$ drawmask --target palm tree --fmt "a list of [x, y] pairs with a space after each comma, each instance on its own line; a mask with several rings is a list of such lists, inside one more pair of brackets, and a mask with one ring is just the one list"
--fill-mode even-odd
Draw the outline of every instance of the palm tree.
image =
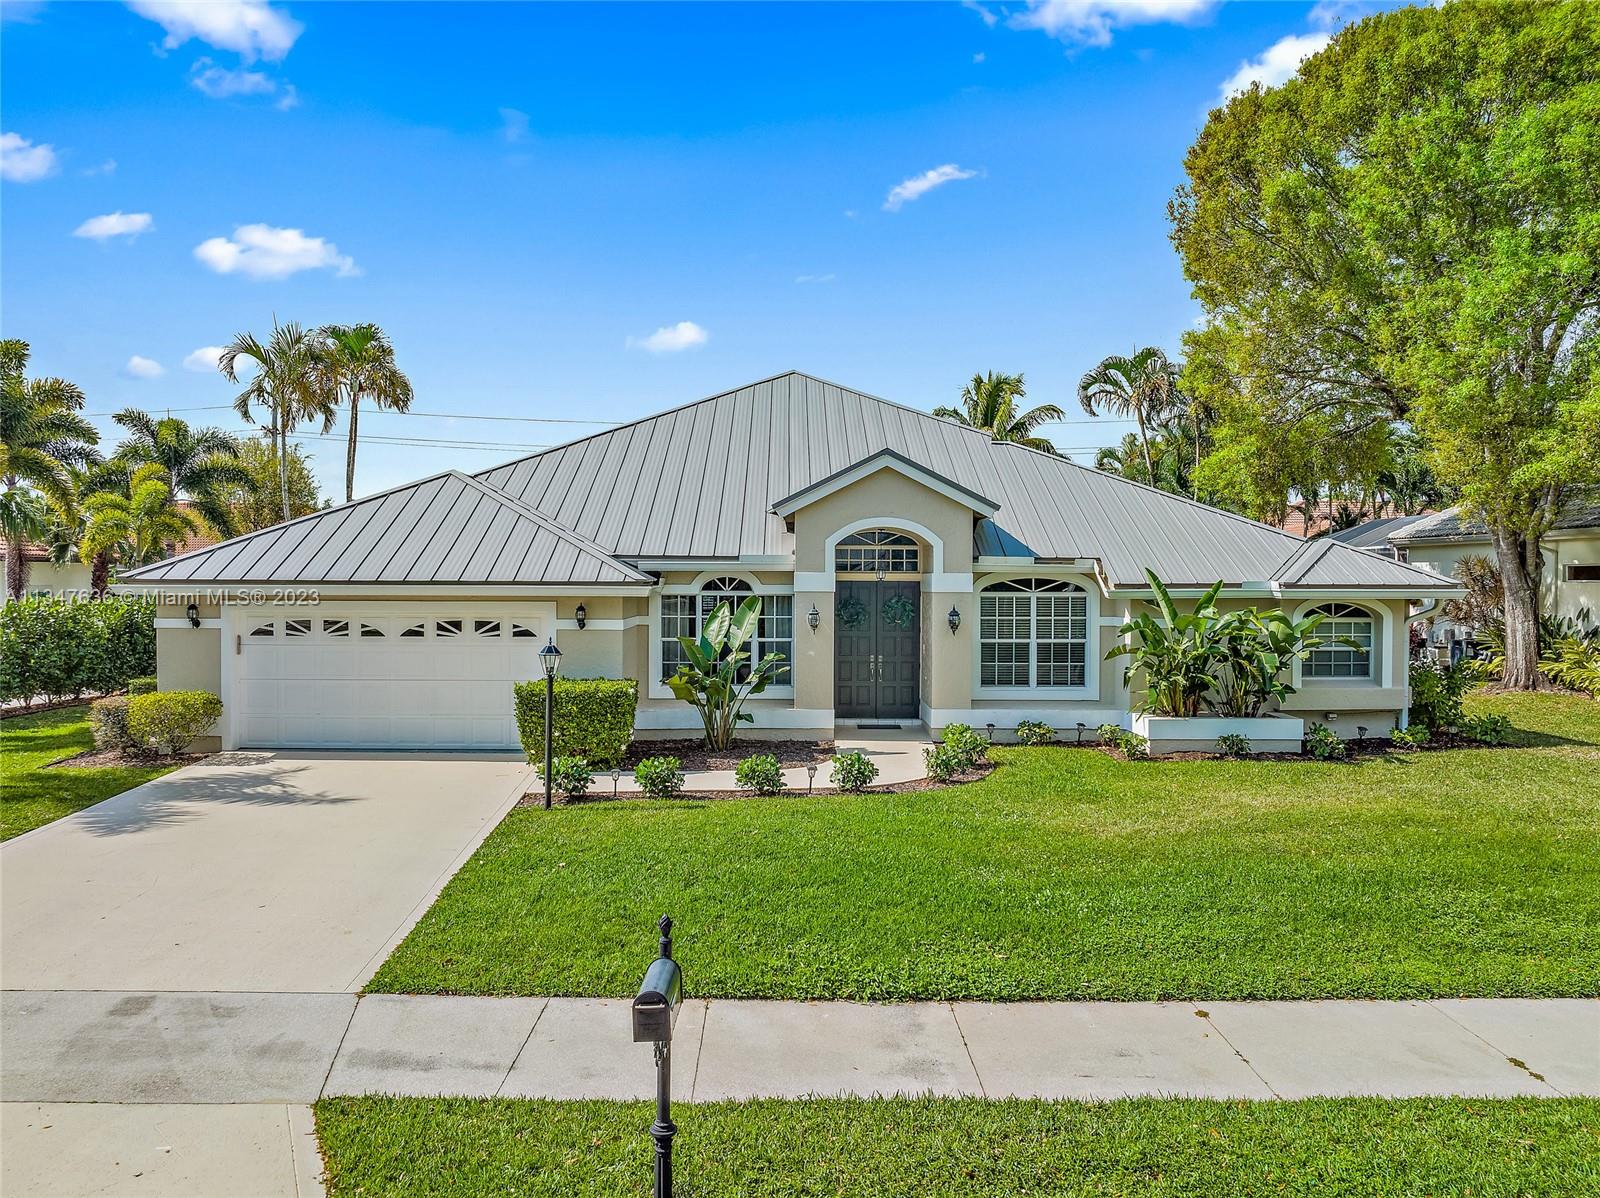
[[25, 340], [0, 339], [0, 474], [6, 494], [0, 528], [6, 544], [8, 596], [20, 600], [26, 588], [28, 572], [24, 543], [42, 533], [43, 504], [28, 496], [27, 488], [34, 488], [47, 499], [66, 500], [71, 486], [68, 467], [98, 461], [96, 429], [79, 414], [85, 399], [77, 385], [59, 378], [26, 379], [25, 374], [30, 351]]
[[1177, 406], [1179, 368], [1156, 346], [1136, 350], [1130, 357], [1108, 356], [1081, 379], [1078, 391], [1080, 403], [1087, 415], [1098, 415], [1101, 408], [1136, 421], [1147, 477], [1153, 479], [1155, 474], [1149, 443], [1148, 425]]
[[238, 333], [219, 358], [218, 369], [231, 383], [239, 383], [237, 368], [241, 357], [254, 363], [255, 371], [233, 405], [242, 418], [253, 423], [252, 404], [267, 409], [271, 422], [266, 431], [278, 442], [282, 519], [290, 519], [287, 470], [288, 437], [301, 420], [321, 418], [324, 434], [332, 428], [335, 411], [318, 377], [315, 342], [297, 322], [279, 326], [275, 321], [270, 339], [264, 346], [253, 334]]
[[358, 436], [359, 402], [369, 397], [377, 408], [406, 412], [413, 397], [411, 381], [395, 364], [392, 343], [376, 324], [367, 323], [350, 326], [327, 325], [319, 333], [325, 340], [319, 351], [319, 365], [333, 393], [334, 403], [344, 402], [349, 412], [346, 482], [346, 503], [352, 500]]
[[122, 565], [132, 567], [159, 560], [167, 553], [167, 546], [197, 532], [195, 520], [175, 505], [168, 475], [160, 465], [150, 464], [139, 467], [131, 477], [127, 497], [107, 490], [90, 496], [84, 504], [86, 520], [79, 550], [81, 560], [89, 565], [98, 554], [115, 555]]
[[1007, 375], [990, 371], [985, 375], [975, 374], [961, 393], [961, 409], [943, 406], [934, 409], [933, 415], [990, 433], [992, 440], [1013, 443], [1054, 455], [1058, 452], [1048, 439], [1034, 434], [1041, 425], [1062, 419], [1064, 413], [1058, 406], [1051, 404], [1040, 405], [1019, 413], [1017, 404], [1026, 397], [1023, 374]]
[[125, 409], [113, 418], [131, 435], [117, 446], [116, 456], [135, 467], [154, 463], [164, 468], [175, 491], [188, 500], [207, 524], [225, 539], [237, 534], [233, 513], [224, 497], [224, 488], [250, 486], [254, 478], [241, 463], [239, 439], [217, 428], [192, 428], [185, 421], [172, 417], [157, 419], [138, 409]]
[[1146, 470], [1141, 443], [1136, 434], [1127, 433], [1116, 447], [1103, 447], [1097, 451], [1095, 464], [1097, 469], [1133, 481], [1149, 484], [1151, 480]]

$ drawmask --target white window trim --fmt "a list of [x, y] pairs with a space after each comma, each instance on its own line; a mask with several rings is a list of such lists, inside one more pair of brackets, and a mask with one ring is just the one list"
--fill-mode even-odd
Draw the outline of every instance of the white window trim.
[[[795, 590], [792, 584], [762, 583], [752, 575], [738, 571], [723, 569], [703, 572], [690, 583], [664, 585], [652, 592], [649, 602], [648, 630], [649, 634], [649, 680], [645, 692], [648, 698], [671, 700], [677, 698], [661, 679], [663, 668], [661, 599], [663, 595], [698, 595], [708, 581], [718, 578], [734, 578], [749, 584], [755, 597], [793, 595]], [[792, 700], [794, 695], [794, 673], [797, 664], [792, 655], [787, 680], [783, 685], [771, 684], [762, 692], [761, 699]], [[802, 617], [797, 610], [792, 615], [791, 655], [798, 641], [798, 624]]]
[[1318, 608], [1339, 602], [1360, 609], [1373, 619], [1374, 641], [1372, 655], [1377, 659], [1365, 678], [1305, 677], [1304, 662], [1298, 655], [1292, 663], [1290, 683], [1298, 691], [1307, 687], [1379, 687], [1388, 688], [1396, 686], [1394, 655], [1390, 648], [1393, 642], [1393, 613], [1387, 604], [1375, 605], [1346, 597], [1334, 599], [1322, 598], [1307, 600], [1296, 607], [1292, 618], [1297, 622]]
[[[972, 640], [973, 699], [1096, 700], [1100, 699], [1100, 591], [1092, 576], [1034, 566], [985, 575], [973, 581]], [[981, 684], [982, 670], [981, 604], [983, 590], [994, 583], [1023, 578], [1038, 578], [1071, 582], [1080, 587], [1085, 597], [1086, 636], [1085, 645], [1085, 681], [1083, 686], [985, 686]]]

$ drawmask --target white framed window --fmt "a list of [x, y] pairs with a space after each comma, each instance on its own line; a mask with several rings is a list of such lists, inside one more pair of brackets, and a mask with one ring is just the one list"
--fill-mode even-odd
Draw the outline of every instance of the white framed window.
[[920, 573], [920, 547], [914, 539], [902, 533], [886, 529], [868, 529], [842, 537], [835, 547], [835, 569], [837, 574], [857, 574]]
[[1375, 619], [1367, 609], [1344, 603], [1328, 603], [1313, 608], [1307, 614], [1321, 614], [1326, 617], [1313, 634], [1327, 639], [1347, 638], [1359, 645], [1359, 649], [1343, 643], [1326, 644], [1311, 651], [1304, 663], [1302, 673], [1304, 678], [1345, 679], [1370, 679], [1373, 675], [1373, 651], [1375, 643]]
[[1079, 584], [1063, 579], [1021, 578], [1002, 580], [986, 585], [979, 595], [979, 686], [987, 688], [1083, 688], [1088, 682], [1089, 605], [1087, 592]]
[[[761, 599], [761, 611], [754, 643], [748, 647], [754, 662], [771, 653], [778, 653], [785, 662], [791, 662], [793, 655], [793, 594], [759, 593], [746, 579], [730, 576], [708, 578], [697, 592], [663, 594], [660, 598], [660, 679], [670, 678], [688, 659], [678, 637], [694, 638], [700, 636], [706, 623], [722, 603], [731, 603], [735, 608], [753, 593]], [[791, 677], [785, 673], [779, 681], [780, 687], [791, 684]]]

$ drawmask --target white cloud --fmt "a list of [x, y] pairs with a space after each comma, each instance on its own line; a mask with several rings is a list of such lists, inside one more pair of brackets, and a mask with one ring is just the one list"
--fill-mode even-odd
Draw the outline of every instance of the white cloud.
[[997, 24], [999, 17], [995, 12], [987, 8], [976, 0], [961, 0], [961, 6], [977, 14], [986, 26], [992, 28]]
[[219, 358], [224, 351], [224, 346], [203, 346], [193, 351], [184, 358], [182, 364], [185, 370], [198, 373], [212, 373], [217, 371]]
[[707, 342], [709, 335], [705, 329], [691, 321], [681, 321], [676, 324], [660, 328], [647, 337], [640, 339], [629, 337], [626, 342], [627, 348], [639, 348], [654, 353], [671, 353], [701, 346]]
[[891, 212], [899, 211], [905, 203], [915, 201], [928, 192], [949, 182], [974, 178], [978, 172], [964, 169], [954, 164], [944, 164], [907, 179], [891, 189], [882, 206], [883, 210]]
[[795, 279], [796, 284], [821, 284], [833, 282], [837, 276], [833, 273], [824, 274], [800, 274]]
[[76, 237], [104, 241], [114, 237], [135, 237], [153, 228], [153, 216], [149, 213], [124, 213], [120, 211], [97, 216], [84, 221], [72, 234]]
[[297, 89], [291, 82], [283, 85], [282, 92], [274, 107], [279, 111], [288, 111], [298, 107], [301, 103]]
[[340, 276], [358, 275], [360, 271], [350, 257], [340, 254], [334, 244], [320, 237], [309, 237], [300, 229], [275, 227], [259, 223], [236, 227], [232, 238], [212, 237], [194, 248], [194, 257], [219, 274], [239, 273], [256, 279], [279, 279], [305, 270], [332, 269]]
[[973, 55], [972, 60], [974, 64], [982, 64], [986, 59], [986, 54], [983, 52], [978, 52]]
[[160, 24], [166, 32], [163, 48], [175, 49], [194, 37], [218, 49], [236, 52], [248, 63], [260, 58], [270, 61], [281, 61], [292, 47], [304, 27], [283, 10], [273, 8], [262, 0], [127, 0], [128, 7], [136, 13]]
[[260, 71], [225, 68], [214, 64], [211, 59], [203, 57], [196, 61], [191, 69], [191, 85], [209, 97], [221, 99], [244, 95], [260, 95], [271, 94], [276, 91], [276, 83], [268, 76]]
[[502, 136], [507, 143], [517, 144], [527, 140], [530, 129], [530, 118], [528, 114], [515, 108], [504, 107], [497, 109], [502, 122]]
[[108, 158], [99, 165], [85, 168], [80, 172], [83, 176], [89, 177], [114, 174], [117, 168], [117, 161], [112, 158]]
[[1028, 0], [1027, 10], [1010, 16], [1006, 23], [1013, 29], [1035, 29], [1068, 43], [1103, 47], [1111, 44], [1113, 29], [1134, 25], [1166, 23], [1187, 23], [1208, 15], [1220, 0]]
[[13, 132], [0, 133], [0, 178], [14, 182], [34, 182], [54, 174], [58, 168], [57, 153], [51, 144], [37, 144]]
[[1254, 83], [1259, 83], [1264, 89], [1279, 86], [1294, 76], [1304, 59], [1323, 49], [1332, 38], [1326, 31], [1284, 36], [1257, 58], [1245, 62], [1221, 85], [1220, 102], [1225, 102], [1234, 94], [1245, 91]]
[[151, 379], [161, 376], [164, 372], [163, 368], [157, 361], [135, 354], [128, 361], [124, 369], [126, 373], [136, 378]]

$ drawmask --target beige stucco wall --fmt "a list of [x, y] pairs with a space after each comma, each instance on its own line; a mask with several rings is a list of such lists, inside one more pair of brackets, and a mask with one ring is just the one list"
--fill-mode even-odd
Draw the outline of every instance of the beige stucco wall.
[[[91, 589], [91, 569], [77, 560], [59, 565], [41, 561], [30, 561], [27, 581], [24, 594], [29, 597], [42, 593], [57, 597], [70, 595], [89, 596]], [[0, 552], [0, 577], [4, 576], [7, 556]]]
[[[1544, 563], [1541, 597], [1544, 610], [1561, 618], [1583, 619], [1587, 608], [1589, 624], [1600, 623], [1600, 582], [1569, 581], [1565, 578], [1567, 565], [1600, 565], [1600, 529], [1557, 530], [1547, 535], [1541, 544]], [[1465, 557], [1485, 557], [1494, 562], [1495, 556], [1492, 543], [1481, 541], [1413, 545], [1408, 547], [1407, 559], [1411, 564], [1423, 566], [1446, 576], [1454, 576], [1457, 565]]]

